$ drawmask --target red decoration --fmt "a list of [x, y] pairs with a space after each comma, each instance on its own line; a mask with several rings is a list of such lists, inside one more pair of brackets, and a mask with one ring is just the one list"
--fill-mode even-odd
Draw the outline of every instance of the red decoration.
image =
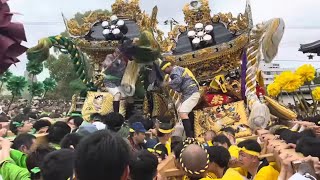
[[20, 61], [16, 58], [19, 56], [24, 53], [27, 49], [27, 48], [21, 45], [20, 45], [22, 41], [26, 41], [26, 38], [24, 29], [23, 25], [19, 23], [15, 23], [11, 22], [13, 14], [14, 13], [10, 13], [10, 9], [7, 3], [5, 2], [8, 0], [0, 0], [0, 74], [1, 74], [7, 70], [11, 65], [16, 63]]
[[256, 93], [258, 97], [261, 95], [265, 95], [265, 89], [262, 87], [258, 85], [257, 85], [256, 89]]
[[228, 96], [224, 94], [207, 94], [206, 93], [205, 98], [210, 107], [224, 104], [228, 104], [229, 103], [234, 102], [234, 99], [229, 96]]

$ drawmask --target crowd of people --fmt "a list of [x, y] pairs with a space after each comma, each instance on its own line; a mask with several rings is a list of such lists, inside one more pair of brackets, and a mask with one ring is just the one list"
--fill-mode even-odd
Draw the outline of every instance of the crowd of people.
[[14, 117], [19, 114], [24, 110], [29, 112], [24, 112], [25, 114], [29, 114], [30, 118], [34, 119], [38, 118], [42, 116], [50, 116], [50, 118], [59, 118], [66, 115], [69, 111], [70, 110], [71, 102], [60, 100], [62, 101], [56, 100], [50, 100], [34, 99], [30, 105], [28, 99], [18, 99], [18, 100], [14, 102], [10, 105], [10, 101], [8, 100], [0, 100], [0, 113], [4, 112], [6, 113], [8, 117]]
[[[177, 179], [203, 180], [216, 179], [255, 179], [280, 180], [306, 178], [315, 179], [319, 178], [320, 168], [320, 139], [316, 136], [320, 133], [313, 122], [296, 121], [292, 127], [280, 125], [273, 126], [266, 129], [261, 129], [256, 132], [258, 138], [248, 139], [235, 139], [235, 130], [230, 127], [223, 128], [220, 132], [208, 131], [202, 137], [197, 139], [186, 137], [182, 123], [173, 124], [174, 120], [168, 116], [158, 117], [154, 119], [149, 119], [139, 115], [135, 115], [126, 120], [120, 113], [113, 112], [106, 115], [92, 114], [89, 121], [84, 121], [79, 113], [73, 113], [68, 116], [64, 116], [55, 110], [52, 114], [61, 116], [57, 118], [50, 118], [50, 114], [44, 115], [35, 114], [30, 108], [25, 108], [13, 117], [1, 112], [1, 133], [0, 174], [4, 180], [30, 179], [35, 180], [64, 180], [71, 179], [86, 180], [99, 179], [122, 180], [130, 179], [132, 180], [173, 179], [158, 169], [160, 163], [164, 163], [173, 157], [176, 169], [181, 172], [181, 176], [173, 177]], [[44, 136], [47, 141], [40, 141]]]
[[[231, 127], [224, 127], [218, 132], [211, 130], [204, 133], [202, 137], [194, 138], [193, 120], [189, 119], [189, 115], [200, 99], [199, 85], [192, 72], [185, 68], [175, 66], [165, 60], [160, 67], [162, 71], [170, 76], [171, 81], [162, 83], [164, 87], [168, 86], [181, 94], [182, 100], [177, 112], [181, 121], [177, 123], [174, 117], [164, 116], [149, 118], [139, 115], [133, 115], [127, 119], [118, 113], [118, 108], [114, 107], [114, 112], [104, 115], [93, 113], [88, 121], [83, 120], [81, 113], [77, 112], [66, 114], [68, 107], [68, 102], [39, 102], [30, 107], [26, 106], [26, 100], [16, 104], [6, 111], [0, 110], [0, 144], [1, 148], [0, 157], [0, 174], [3, 180], [76, 180], [96, 180], [100, 179], [117, 180], [167, 180], [174, 179], [193, 180], [228, 179], [239, 180], [243, 179], [260, 180], [315, 179], [319, 178], [320, 168], [320, 153], [319, 124], [306, 121], [293, 121], [284, 125], [273, 125], [265, 129], [259, 129], [253, 132], [257, 135], [250, 138], [236, 138], [236, 130]], [[167, 172], [165, 164], [174, 164], [174, 171], [178, 172], [173, 175]], [[8, 103], [2, 102], [5, 109]]]

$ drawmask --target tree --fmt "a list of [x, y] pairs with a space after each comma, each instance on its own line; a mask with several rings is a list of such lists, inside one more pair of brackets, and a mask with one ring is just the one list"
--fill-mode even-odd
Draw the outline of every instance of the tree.
[[42, 62], [32, 61], [33, 60], [29, 61], [28, 62], [26, 66], [27, 71], [32, 75], [31, 83], [32, 82], [33, 82], [35, 76], [39, 74], [43, 71], [43, 64]]
[[7, 88], [11, 93], [12, 97], [10, 103], [8, 107], [8, 112], [10, 108], [12, 103], [13, 102], [15, 97], [21, 96], [21, 94], [24, 88], [26, 87], [27, 83], [26, 79], [22, 76], [12, 76], [8, 81], [6, 86]]
[[31, 103], [33, 98], [33, 97], [38, 96], [42, 96], [42, 95], [44, 91], [44, 87], [42, 82], [31, 82], [28, 86], [28, 90], [31, 96], [30, 101]]
[[55, 79], [51, 78], [46, 78], [43, 82], [44, 91], [43, 95], [43, 99], [45, 97], [48, 91], [53, 91], [57, 86]]
[[12, 75], [12, 73], [8, 70], [6, 71], [1, 75], [0, 76], [0, 83], [1, 81], [0, 88], [0, 93], [4, 84], [5, 83], [9, 80]]
[[92, 12], [97, 13], [101, 13], [109, 15], [111, 15], [111, 12], [109, 10], [103, 9], [97, 9], [99, 10], [91, 11], [87, 11], [84, 13], [77, 12], [74, 16], [74, 19], [80, 24], [78, 25], [82, 25], [84, 22], [83, 18], [89, 16]]
[[320, 84], [320, 76], [316, 76], [313, 81], [315, 85], [316, 84]]
[[57, 58], [51, 54], [45, 63], [45, 67], [49, 69], [50, 76], [57, 82], [57, 86], [56, 87], [52, 92], [48, 93], [48, 97], [54, 98], [57, 99], [69, 99], [71, 98], [73, 94], [77, 93], [81, 90], [86, 88], [85, 84], [79, 79], [74, 69], [73, 63], [72, 62], [69, 56], [64, 54], [60, 54]]

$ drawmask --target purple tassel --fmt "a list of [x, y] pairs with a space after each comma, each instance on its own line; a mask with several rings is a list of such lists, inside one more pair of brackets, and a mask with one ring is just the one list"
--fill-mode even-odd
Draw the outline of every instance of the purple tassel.
[[245, 48], [242, 54], [242, 58], [241, 73], [241, 92], [243, 100], [247, 101], [246, 100], [245, 92], [246, 90], [246, 83], [245, 78], [246, 80], [247, 61], [246, 49]]

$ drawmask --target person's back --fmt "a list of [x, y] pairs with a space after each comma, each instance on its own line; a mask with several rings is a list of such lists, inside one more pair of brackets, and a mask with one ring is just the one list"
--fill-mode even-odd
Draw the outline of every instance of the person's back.
[[122, 138], [114, 133], [110, 132], [106, 130], [100, 130], [84, 138], [80, 143], [77, 148], [75, 164], [75, 168], [76, 176], [78, 180], [101, 180], [105, 179], [112, 180], [126, 180], [128, 176], [129, 172], [129, 168], [130, 152], [128, 145]]
[[172, 79], [176, 79], [174, 78], [180, 77], [182, 78], [180, 84], [171, 85], [170, 87], [177, 91], [178, 92], [182, 92], [180, 93], [184, 94], [182, 95], [187, 97], [191, 95], [192, 93], [197, 92], [199, 91], [197, 86], [189, 86], [195, 84], [197, 84], [197, 82], [185, 72], [186, 70], [185, 68], [178, 66], [174, 66], [174, 67], [170, 75], [171, 80]]

